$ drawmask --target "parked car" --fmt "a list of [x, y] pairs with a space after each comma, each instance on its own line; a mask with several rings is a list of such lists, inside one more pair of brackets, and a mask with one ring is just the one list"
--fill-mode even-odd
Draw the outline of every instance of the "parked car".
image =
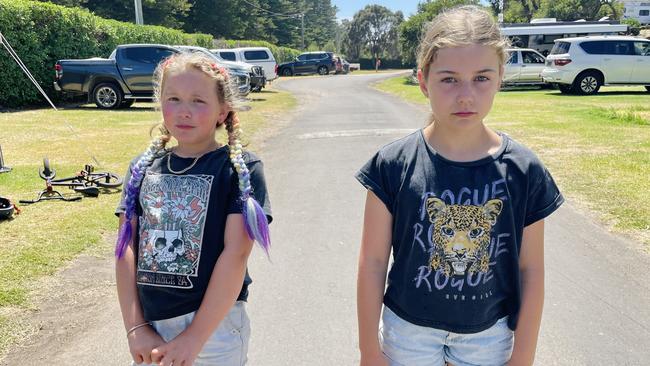
[[298, 74], [306, 74], [317, 73], [321, 75], [326, 75], [330, 72], [336, 70], [336, 64], [332, 52], [305, 52], [296, 57], [294, 61], [283, 63], [278, 66], [278, 73], [283, 76], [290, 76]]
[[242, 47], [241, 48], [225, 49], [211, 49], [210, 51], [214, 53], [222, 59], [229, 61], [245, 62], [262, 67], [267, 81], [272, 81], [278, 77], [278, 66], [274, 56], [268, 47]]
[[[249, 91], [259, 91], [266, 85], [266, 80], [262, 67], [242, 62], [227, 61], [220, 58], [216, 55], [205, 48], [197, 46], [174, 46], [182, 51], [198, 52], [214, 59], [217, 64], [228, 69], [229, 74], [238, 78], [239, 95], [247, 95]], [[244, 87], [245, 83], [248, 83], [248, 87]], [[248, 78], [245, 77], [247, 74]]]
[[541, 77], [541, 73], [545, 66], [545, 57], [541, 54], [533, 49], [519, 48], [512, 48], [507, 50], [509, 57], [505, 65], [504, 69], [503, 86], [510, 86], [533, 85], [547, 85]]
[[154, 70], [160, 61], [178, 52], [175, 48], [166, 45], [148, 44], [119, 45], [107, 59], [97, 58], [74, 60], [58, 60], [55, 65], [55, 77], [54, 86], [55, 90], [72, 95], [88, 95], [88, 102], [94, 102], [99, 108], [106, 109], [129, 107], [137, 99], [153, 99], [153, 87], [152, 78]]
[[555, 44], [547, 59], [545, 68], [542, 72], [542, 76], [545, 81], [558, 86], [562, 93], [572, 93], [584, 95], [597, 93], [602, 85], [643, 85], [650, 93], [650, 40], [629, 36], [587, 36], [583, 37], [566, 38], [555, 40]]

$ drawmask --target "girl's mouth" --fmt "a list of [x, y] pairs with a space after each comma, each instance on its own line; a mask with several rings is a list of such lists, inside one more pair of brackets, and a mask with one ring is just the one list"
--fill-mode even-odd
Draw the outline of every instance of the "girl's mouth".
[[453, 113], [453, 115], [460, 117], [467, 117], [477, 114], [474, 112], [455, 112], [457, 113]]

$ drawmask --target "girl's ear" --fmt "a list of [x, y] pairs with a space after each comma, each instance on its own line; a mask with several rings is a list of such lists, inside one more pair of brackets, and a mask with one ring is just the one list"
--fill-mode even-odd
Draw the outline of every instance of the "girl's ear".
[[428, 98], [428, 91], [426, 83], [426, 79], [422, 69], [418, 69], [417, 74], [417, 76], [419, 84], [420, 89], [424, 95], [424, 96]]
[[217, 126], [218, 126], [222, 125], [225, 121], [228, 115], [231, 111], [232, 109], [228, 106], [224, 104], [221, 108], [219, 115], [218, 113], [218, 117]]

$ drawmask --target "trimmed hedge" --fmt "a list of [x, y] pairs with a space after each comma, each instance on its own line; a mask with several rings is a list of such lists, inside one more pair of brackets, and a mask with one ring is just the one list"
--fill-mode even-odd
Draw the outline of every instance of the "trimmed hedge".
[[[52, 83], [54, 76], [54, 63], [60, 59], [77, 59], [93, 57], [107, 57], [117, 45], [131, 43], [147, 43], [196, 45], [207, 47], [212, 46], [212, 36], [203, 34], [187, 34], [180, 31], [157, 26], [144, 26], [97, 17], [85, 9], [64, 7], [52, 4], [25, 0], [0, 0], [0, 31], [48, 95], [56, 98], [61, 96], [54, 91]], [[0, 44], [0, 107], [17, 107], [32, 104], [45, 104], [44, 99], [4, 48]]]
[[278, 64], [294, 60], [303, 51], [287, 47], [280, 47], [265, 41], [245, 40], [228, 40], [221, 39], [217, 40], [214, 40], [214, 46], [211, 48], [227, 48], [250, 47], [268, 47], [273, 54]]

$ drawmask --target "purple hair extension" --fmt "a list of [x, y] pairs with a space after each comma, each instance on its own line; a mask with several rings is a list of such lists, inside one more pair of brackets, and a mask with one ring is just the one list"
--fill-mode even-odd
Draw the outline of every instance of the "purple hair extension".
[[153, 140], [149, 147], [137, 162], [132, 166], [130, 178], [125, 189], [125, 219], [119, 230], [115, 250], [115, 255], [117, 259], [122, 258], [127, 247], [133, 236], [132, 219], [135, 213], [137, 200], [139, 195], [141, 183], [147, 167], [151, 165], [158, 152], [162, 150], [166, 142], [165, 137], [160, 137]]
[[259, 246], [263, 249], [269, 259], [271, 243], [268, 220], [261, 206], [251, 195], [252, 188], [250, 181], [250, 174], [242, 155], [242, 146], [239, 140], [239, 135], [241, 131], [238, 126], [237, 116], [233, 116], [227, 126], [229, 138], [230, 159], [238, 175], [239, 187], [241, 192], [242, 210], [246, 231], [251, 239], [257, 242]]

